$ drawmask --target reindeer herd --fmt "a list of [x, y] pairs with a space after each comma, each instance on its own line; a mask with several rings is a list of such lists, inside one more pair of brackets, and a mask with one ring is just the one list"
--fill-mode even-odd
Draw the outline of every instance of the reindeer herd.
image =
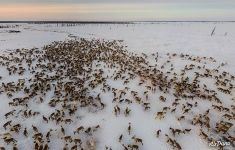
[[[221, 69], [228, 64], [221, 63], [215, 67], [207, 67], [208, 63], [219, 64], [213, 57], [202, 57], [184, 54], [167, 54], [164, 63], [158, 61], [162, 58], [157, 52], [150, 55], [143, 54], [135, 54], [127, 51], [120, 41], [86, 40], [84, 39], [74, 40], [55, 42], [45, 46], [41, 49], [36, 48], [28, 49], [17, 49], [1, 56], [0, 57], [0, 66], [7, 71], [8, 76], [0, 76], [0, 96], [5, 97], [8, 103], [9, 111], [2, 116], [0, 134], [0, 150], [11, 149], [15, 150], [20, 149], [27, 149], [42, 150], [55, 149], [56, 142], [62, 145], [59, 149], [68, 150], [93, 150], [97, 149], [114, 150], [116, 149], [110, 145], [99, 146], [103, 142], [99, 140], [100, 132], [104, 129], [100, 123], [93, 126], [78, 123], [82, 119], [79, 115], [79, 110], [86, 110], [90, 113], [98, 113], [103, 111], [109, 107], [103, 100], [103, 94], [111, 93], [109, 100], [114, 106], [112, 109], [113, 117], [117, 117], [122, 116], [127, 118], [132, 117], [133, 113], [131, 105], [135, 104], [144, 109], [138, 110], [147, 113], [155, 111], [153, 118], [157, 121], [165, 122], [168, 116], [174, 116], [176, 121], [181, 124], [187, 123], [187, 127], [169, 127], [168, 131], [158, 128], [152, 133], [157, 140], [165, 141], [170, 148], [179, 150], [184, 149], [184, 145], [177, 140], [182, 136], [195, 134], [206, 143], [220, 140], [231, 143], [228, 147], [218, 146], [217, 149], [235, 148], [235, 99], [234, 90], [235, 76]], [[127, 122], [125, 131], [117, 137], [113, 137], [123, 150], [139, 150], [144, 149], [146, 139], [142, 138], [134, 132], [135, 127], [132, 122]], [[175, 66], [175, 60], [182, 60], [188, 63], [183, 68], [177, 69]], [[118, 88], [108, 82], [111, 80], [122, 82], [123, 88]], [[129, 84], [138, 81], [136, 85], [141, 91], [134, 90]], [[162, 106], [159, 110], [151, 103], [156, 100]], [[5, 81], [6, 78], [15, 76], [14, 81]], [[204, 103], [207, 103], [207, 108], [203, 107]], [[43, 109], [38, 108], [43, 105]], [[22, 143], [22, 139], [27, 141]], [[155, 61], [148, 61], [151, 59]]]

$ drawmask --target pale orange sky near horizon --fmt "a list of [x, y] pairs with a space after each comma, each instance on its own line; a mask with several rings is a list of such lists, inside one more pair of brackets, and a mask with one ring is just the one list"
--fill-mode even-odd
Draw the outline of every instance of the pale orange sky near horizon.
[[212, 7], [207, 7], [203, 5], [199, 4], [194, 4], [188, 3], [184, 4], [170, 3], [143, 3], [140, 2], [136, 3], [80, 3], [82, 4], [74, 3], [73, 4], [67, 3], [49, 3], [51, 4], [43, 3], [36, 4], [34, 3], [24, 4], [16, 3], [18, 4], [12, 3], [11, 4], [5, 3], [0, 4], [0, 21], [21, 20], [62, 20], [91, 21], [106, 21], [115, 20], [119, 21], [136, 20], [144, 21], [145, 20], [235, 20], [235, 11], [230, 5], [228, 8], [224, 7], [220, 7], [216, 5]]

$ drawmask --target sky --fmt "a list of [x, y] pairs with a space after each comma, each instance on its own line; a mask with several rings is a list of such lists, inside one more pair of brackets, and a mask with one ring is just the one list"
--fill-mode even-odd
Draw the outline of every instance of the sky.
[[235, 0], [39, 0], [0, 0], [0, 21], [62, 21], [216, 21], [235, 21]]

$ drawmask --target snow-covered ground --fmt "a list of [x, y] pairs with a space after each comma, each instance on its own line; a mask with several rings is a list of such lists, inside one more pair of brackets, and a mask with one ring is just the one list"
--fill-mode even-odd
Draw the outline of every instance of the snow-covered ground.
[[[146, 23], [124, 24], [79, 24], [72, 26], [52, 24], [21, 24], [17, 27], [9, 28], [0, 28], [0, 56], [7, 56], [10, 50], [24, 48], [30, 49], [35, 47], [40, 48], [55, 41], [64, 41], [78, 38], [108, 40], [123, 40], [123, 44], [130, 53], [141, 55], [145, 53], [150, 64], [155, 65], [155, 58], [152, 54], [158, 53], [159, 57], [157, 64], [165, 66], [161, 69], [165, 73], [171, 68], [171, 64], [174, 66], [175, 72], [180, 73], [180, 70], [186, 65], [194, 64], [194, 65], [217, 70], [220, 65], [219, 72], [227, 71], [233, 76], [235, 73], [235, 23], [223, 22], [218, 23], [194, 22], [162, 22], [160, 23]], [[72, 128], [76, 127], [78, 123], [84, 126], [94, 126], [99, 124], [101, 127], [97, 133], [97, 150], [105, 149], [105, 145], [113, 150], [117, 150], [125, 148], [118, 142], [119, 135], [123, 134], [123, 143], [126, 145], [132, 142], [131, 137], [135, 135], [143, 140], [143, 146], [139, 145], [139, 149], [148, 150], [160, 149], [158, 150], [173, 149], [167, 142], [165, 134], [171, 135], [169, 128], [177, 128], [182, 130], [188, 128], [193, 129], [190, 133], [174, 137], [183, 149], [198, 150], [214, 149], [209, 147], [207, 142], [199, 135], [200, 131], [198, 126], [193, 126], [190, 122], [195, 115], [204, 113], [208, 108], [212, 109], [211, 103], [206, 101], [202, 102], [198, 100], [198, 107], [193, 109], [190, 113], [186, 115], [186, 121], [178, 121], [177, 118], [184, 114], [180, 112], [182, 105], [176, 106], [179, 110], [174, 113], [168, 112], [166, 117], [160, 120], [155, 118], [157, 112], [161, 111], [163, 107], [171, 106], [174, 96], [158, 92], [149, 94], [149, 101], [151, 109], [145, 112], [139, 104], [134, 103], [129, 105], [124, 104], [120, 105], [122, 115], [115, 116], [113, 110], [116, 104], [112, 103], [113, 95], [107, 92], [101, 95], [102, 100], [106, 106], [103, 110], [93, 113], [83, 110], [79, 110], [79, 115], [81, 119], [75, 120], [69, 125], [64, 127], [68, 134], [73, 134]], [[11, 100], [4, 94], [0, 94], [0, 134], [6, 133], [2, 125], [8, 121], [4, 115], [13, 109], [7, 103]], [[18, 118], [18, 121], [28, 128], [33, 124], [40, 128], [40, 131], [45, 133], [50, 128], [56, 128], [53, 123], [45, 124], [41, 119], [26, 119]], [[235, 95], [235, 91], [233, 87], [230, 96], [219, 92], [219, 97], [222, 101], [224, 106], [230, 109], [235, 102], [231, 100]], [[28, 150], [32, 149], [32, 142], [21, 134], [17, 136], [18, 148]], [[1, 82], [17, 81], [19, 77], [9, 76], [5, 68], [1, 65], [0, 70]], [[48, 145], [53, 149], [63, 149], [64, 144], [59, 138], [62, 136], [56, 132], [52, 137], [56, 140]], [[53, 111], [46, 104], [40, 105], [32, 105], [31, 107], [45, 116]], [[128, 84], [131, 89], [137, 91], [143, 97], [145, 88], [138, 86], [139, 80], [136, 79]], [[187, 59], [183, 59], [178, 56], [182, 53], [187, 54], [193, 57], [199, 56], [200, 58], [207, 57], [200, 62], [191, 61]], [[219, 113], [213, 110], [210, 116], [213, 126], [224, 113]], [[109, 80], [109, 85], [118, 89], [124, 89], [125, 87], [122, 82]], [[206, 79], [201, 82], [211, 89], [215, 90], [214, 80]], [[130, 117], [124, 117], [123, 112], [127, 106], [131, 109]], [[127, 128], [130, 121], [132, 128], [132, 135], [128, 135]], [[158, 100], [160, 95], [164, 95], [167, 99], [165, 103]], [[229, 132], [234, 138], [235, 127], [233, 125]], [[11, 148], [0, 139], [0, 146]], [[9, 33], [8, 30], [17, 30], [22, 31], [19, 33]], [[159, 138], [156, 137], [156, 131], [161, 129], [161, 134]], [[189, 72], [188, 76], [191, 77], [194, 72]], [[216, 29], [211, 37], [211, 31], [215, 28]], [[232, 146], [227, 146], [226, 149], [232, 149]], [[216, 62], [209, 58], [213, 56]], [[31, 76], [26, 73], [25, 78]], [[131, 95], [124, 97], [131, 99]], [[235, 124], [234, 118], [230, 122]], [[171, 56], [175, 52], [177, 56]], [[231, 83], [235, 85], [234, 79]], [[171, 60], [170, 64], [167, 60]], [[171, 57], [167, 54], [170, 53]], [[231, 110], [234, 114], [234, 110]]]

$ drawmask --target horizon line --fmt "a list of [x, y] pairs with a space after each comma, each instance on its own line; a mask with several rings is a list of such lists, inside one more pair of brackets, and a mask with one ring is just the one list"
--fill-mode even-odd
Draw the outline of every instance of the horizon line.
[[157, 22], [235, 22], [235, 20], [223, 20], [225, 21], [221, 20], [200, 20], [202, 21], [196, 20], [187, 21], [185, 20], [163, 20], [155, 21], [157, 20], [153, 21], [63, 21], [61, 20], [57, 21], [53, 20], [47, 21], [40, 20], [36, 21], [21, 21], [17, 20], [13, 21], [13, 20], [11, 21], [0, 21], [0, 23], [33, 23], [37, 24], [42, 23], [40, 24], [46, 23], [44, 24], [48, 23], [52, 24], [61, 23], [81, 23], [92, 24], [105, 23], [103, 24], [107, 23], [112, 24], [110, 23], [117, 24], [124, 24], [122, 23], [128, 24], [140, 22], [141, 22], [145, 23], [143, 22], [149, 23], [154, 22], [152, 23]]

